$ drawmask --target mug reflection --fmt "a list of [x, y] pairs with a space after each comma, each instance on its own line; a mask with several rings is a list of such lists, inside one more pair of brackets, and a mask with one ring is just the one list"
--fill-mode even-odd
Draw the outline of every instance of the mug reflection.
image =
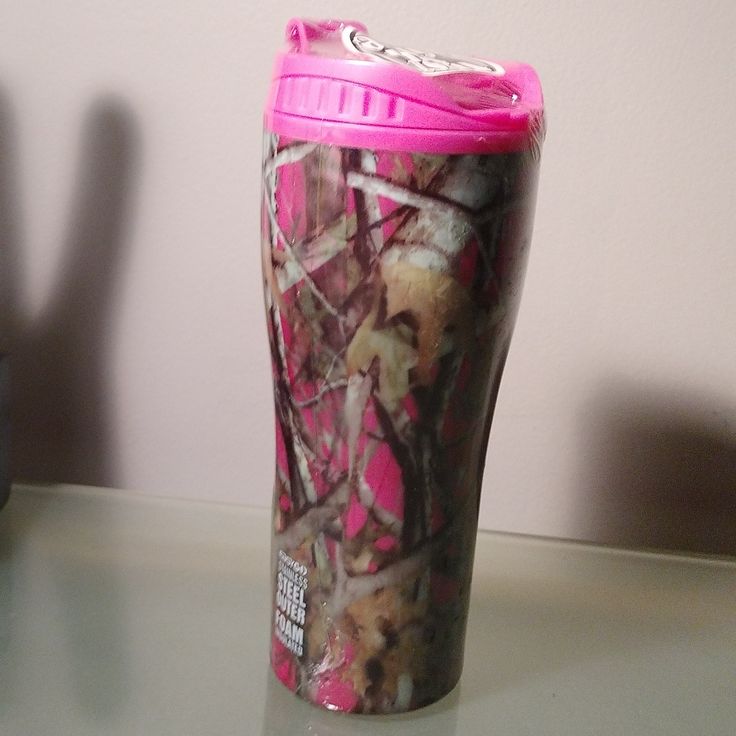
[[454, 736], [456, 732], [460, 685], [440, 701], [424, 708], [408, 713], [393, 715], [350, 715], [323, 710], [307, 703], [289, 691], [269, 672], [267, 678], [266, 697], [261, 736], [369, 736], [394, 735], [398, 730], [406, 736]]

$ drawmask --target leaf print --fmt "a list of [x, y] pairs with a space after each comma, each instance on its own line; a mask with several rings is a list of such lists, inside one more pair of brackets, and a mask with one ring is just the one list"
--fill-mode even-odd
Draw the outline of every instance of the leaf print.
[[382, 274], [386, 287], [386, 314], [389, 319], [405, 311], [411, 313], [418, 322], [417, 337], [418, 346], [416, 362], [418, 379], [421, 384], [426, 385], [431, 381], [431, 371], [439, 352], [445, 330], [454, 326], [457, 336], [455, 348], [461, 350], [466, 346], [471, 334], [471, 306], [468, 293], [453, 277], [440, 272], [421, 268], [407, 262], [401, 261], [382, 266]]
[[393, 407], [409, 392], [409, 371], [417, 364], [417, 351], [411, 344], [410, 330], [402, 325], [376, 329], [375, 325], [377, 313], [377, 307], [368, 316], [355, 333], [347, 352], [347, 374], [352, 375], [361, 370], [367, 371], [375, 358], [379, 359], [379, 394], [384, 401]]

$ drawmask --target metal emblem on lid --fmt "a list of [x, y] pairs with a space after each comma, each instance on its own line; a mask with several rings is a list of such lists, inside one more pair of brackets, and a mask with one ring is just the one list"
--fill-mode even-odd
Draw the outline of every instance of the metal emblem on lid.
[[361, 29], [347, 25], [342, 31], [342, 39], [347, 50], [411, 68], [425, 75], [430, 76], [465, 72], [484, 73], [496, 76], [501, 76], [505, 74], [504, 68], [499, 64], [487, 60], [462, 58], [445, 55], [402, 47], [387, 45], [370, 37]]

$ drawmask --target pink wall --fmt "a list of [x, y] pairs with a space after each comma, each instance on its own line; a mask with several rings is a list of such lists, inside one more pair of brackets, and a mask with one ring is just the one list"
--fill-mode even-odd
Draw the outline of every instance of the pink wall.
[[[190, 2], [3, 0], [0, 53], [0, 326], [3, 341], [13, 343], [17, 473], [21, 477], [116, 486], [147, 493], [262, 505], [270, 503], [273, 447], [270, 384], [261, 296], [258, 233], [260, 114], [273, 53], [287, 18], [304, 10], [296, 3], [253, 6], [228, 0], [212, 5]], [[441, 0], [399, 4], [377, 0], [362, 17], [375, 35], [408, 45], [524, 59], [536, 65], [545, 86], [549, 116], [534, 243], [522, 307], [491, 438], [480, 523], [488, 528], [622, 543], [736, 552], [736, 310], [733, 193], [735, 104], [729, 81], [736, 60], [729, 32], [736, 20], [736, 5], [721, 0], [696, 13], [685, 3], [657, 5], [614, 2], [569, 6], [535, 1], [494, 6], [469, 0], [462, 15], [450, 15]], [[309, 14], [355, 14], [355, 6], [314, 0]]]

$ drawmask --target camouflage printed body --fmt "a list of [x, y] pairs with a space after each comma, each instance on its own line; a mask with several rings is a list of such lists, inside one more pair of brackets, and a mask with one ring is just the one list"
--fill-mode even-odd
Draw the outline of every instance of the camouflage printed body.
[[534, 151], [481, 156], [430, 155], [348, 149], [289, 140], [268, 134], [264, 154], [263, 257], [267, 319], [273, 362], [277, 452], [274, 509], [272, 665], [279, 679], [306, 700], [330, 709], [369, 713], [402, 712], [433, 702], [451, 690], [460, 677], [483, 465], [493, 409], [516, 314], [531, 233], [537, 166]]

